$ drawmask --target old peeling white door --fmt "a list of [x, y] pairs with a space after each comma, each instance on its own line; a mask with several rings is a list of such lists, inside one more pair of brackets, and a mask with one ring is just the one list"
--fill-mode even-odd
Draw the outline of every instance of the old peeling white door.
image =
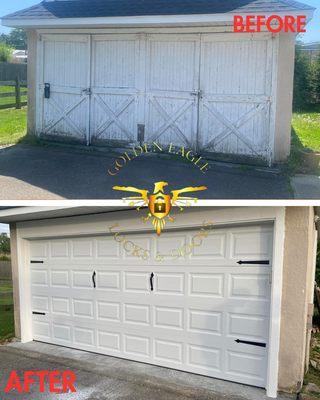
[[[33, 338], [36, 340], [168, 367], [238, 382], [265, 387], [268, 360], [269, 314], [272, 262], [273, 230], [271, 225], [263, 225], [214, 229], [191, 254], [176, 260], [169, 256], [176, 249], [190, 243], [196, 231], [190, 230], [163, 233], [160, 238], [146, 234], [128, 234], [126, 239], [132, 243], [125, 248], [111, 236], [104, 236], [31, 241], [30, 246], [31, 292], [33, 324]], [[153, 259], [141, 260], [128, 251], [132, 250], [133, 243], [154, 255], [158, 253], [165, 257], [161, 264]]]
[[201, 151], [251, 156], [267, 159], [271, 158], [270, 117], [270, 109], [272, 86], [272, 59], [273, 43], [271, 35], [206, 34], [202, 35], [200, 84], [201, 94], [199, 117], [199, 141]]
[[196, 146], [197, 132], [198, 89], [199, 85], [199, 54], [200, 44], [198, 35], [159, 35], [148, 35], [147, 42], [146, 75], [146, 135], [145, 140], [149, 142], [156, 141], [163, 144], [171, 144], [185, 146], [192, 149]]
[[[88, 142], [89, 136], [89, 104], [90, 98], [88, 89], [90, 88], [90, 37], [87, 35], [42, 35], [43, 68], [40, 86], [39, 90], [42, 101], [42, 110], [41, 133], [44, 135], [74, 139], [84, 142]], [[46, 84], [50, 85], [49, 99], [44, 94]]]
[[92, 43], [92, 67], [91, 90], [92, 90], [90, 123], [91, 139], [93, 143], [107, 140], [117, 142], [137, 142], [137, 127], [144, 98], [144, 82], [143, 71], [140, 64], [144, 62], [141, 58], [141, 45], [139, 35], [110, 35], [94, 35]]

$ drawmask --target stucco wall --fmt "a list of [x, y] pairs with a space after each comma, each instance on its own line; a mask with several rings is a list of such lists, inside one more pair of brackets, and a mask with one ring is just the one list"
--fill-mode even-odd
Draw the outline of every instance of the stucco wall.
[[28, 119], [27, 130], [29, 135], [36, 135], [36, 81], [37, 59], [37, 34], [35, 30], [27, 31], [28, 43]]
[[312, 303], [312, 295], [314, 280], [315, 243], [316, 233], [314, 218], [314, 211], [312, 207], [286, 207], [285, 230], [285, 241], [283, 275], [282, 310], [281, 331], [279, 365], [279, 389], [288, 392], [297, 392], [300, 388], [303, 381], [310, 338], [308, 325], [308, 314], [309, 304]]
[[292, 102], [293, 98], [294, 59], [295, 55], [295, 38], [294, 34], [282, 33], [279, 38], [278, 62], [277, 75], [276, 111], [275, 120], [275, 131], [274, 154], [274, 158], [275, 162], [285, 162], [290, 153], [291, 139]]
[[21, 336], [20, 312], [20, 304], [19, 285], [18, 264], [17, 241], [17, 231], [15, 223], [10, 223], [10, 236], [11, 258], [12, 273], [13, 287], [14, 313], [15, 333], [15, 337], [20, 338]]

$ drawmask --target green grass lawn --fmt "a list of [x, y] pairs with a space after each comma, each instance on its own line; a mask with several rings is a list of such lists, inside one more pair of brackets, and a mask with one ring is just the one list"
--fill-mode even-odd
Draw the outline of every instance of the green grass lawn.
[[[5, 98], [0, 97], [0, 107], [1, 105], [10, 104], [15, 104], [15, 95], [11, 97], [3, 97]], [[0, 86], [0, 94], [3, 93], [15, 93], [15, 88], [12, 86]], [[26, 102], [27, 100], [27, 96], [21, 96], [21, 100], [22, 102]], [[25, 92], [27, 88], [23, 87], [21, 89], [22, 92]]]
[[27, 108], [23, 107], [20, 111], [13, 108], [9, 109], [0, 110], [0, 145], [14, 144], [18, 142], [26, 135], [27, 113]]
[[13, 305], [12, 282], [4, 280], [0, 280], [0, 343], [13, 337], [14, 335], [14, 322]]
[[305, 149], [309, 149], [313, 151], [320, 152], [320, 106], [316, 110], [307, 113], [303, 112], [298, 112], [294, 113], [292, 124], [293, 128], [296, 133], [301, 144]]
[[293, 172], [301, 172], [319, 174], [320, 172], [320, 166], [316, 167], [309, 165], [305, 157], [305, 153], [320, 153], [320, 104], [307, 111], [296, 112], [293, 114], [292, 125], [292, 142], [291, 155], [289, 161], [289, 166]]

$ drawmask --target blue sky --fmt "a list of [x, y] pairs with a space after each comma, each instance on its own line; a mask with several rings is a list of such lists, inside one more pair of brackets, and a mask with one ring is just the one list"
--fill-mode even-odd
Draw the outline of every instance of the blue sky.
[[5, 224], [0, 224], [0, 234], [4, 232], [5, 233], [9, 233], [9, 225]]
[[[303, 3], [313, 6], [317, 8], [313, 21], [308, 25], [307, 29], [307, 33], [302, 35], [301, 39], [306, 42], [316, 41], [320, 41], [320, 7], [319, 0], [302, 0]], [[23, 8], [26, 8], [32, 5], [36, 4], [40, 2], [40, 0], [1, 0], [0, 7], [0, 17]], [[10, 29], [0, 26], [0, 33], [4, 32], [7, 33]]]

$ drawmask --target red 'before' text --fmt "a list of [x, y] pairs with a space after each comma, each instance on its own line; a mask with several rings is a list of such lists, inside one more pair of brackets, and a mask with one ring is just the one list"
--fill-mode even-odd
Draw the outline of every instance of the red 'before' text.
[[248, 15], [244, 17], [239, 15], [234, 15], [234, 32], [240, 32], [251, 33], [262, 32], [264, 25], [268, 31], [272, 33], [288, 32], [297, 33], [302, 33], [307, 32], [305, 28], [307, 21], [307, 17], [302, 15], [300, 16], [293, 16], [289, 15], [282, 17], [278, 15], [272, 15], [267, 17], [263, 15]]
[[76, 392], [76, 389], [74, 385], [76, 380], [76, 376], [74, 372], [70, 371], [25, 371], [21, 377], [19, 375], [16, 371], [12, 371], [3, 392], [8, 393], [12, 391], [16, 391], [19, 393], [30, 393], [31, 387], [36, 387], [39, 393], [49, 392], [52, 393], [59, 393]]

